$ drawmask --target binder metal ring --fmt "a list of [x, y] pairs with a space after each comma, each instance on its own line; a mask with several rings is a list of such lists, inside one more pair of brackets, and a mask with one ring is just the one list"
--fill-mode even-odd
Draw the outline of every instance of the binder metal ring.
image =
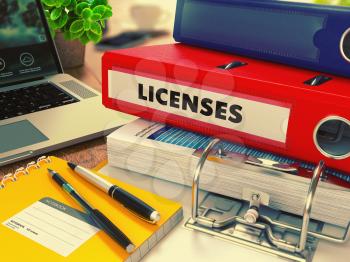
[[[209, 155], [220, 142], [220, 139], [213, 139], [204, 150], [200, 156], [196, 167], [193, 174], [192, 193], [192, 204], [191, 217], [184, 226], [192, 229], [201, 231], [227, 240], [234, 239], [236, 236], [229, 236], [223, 232], [218, 232], [218, 229], [226, 227], [233, 223], [236, 224], [248, 225], [265, 231], [270, 243], [275, 246], [275, 250], [268, 250], [268, 248], [248, 243], [246, 245], [251, 247], [255, 247], [260, 250], [279, 255], [298, 261], [311, 261], [312, 255], [308, 256], [304, 253], [311, 252], [310, 248], [306, 248], [308, 236], [316, 239], [320, 239], [336, 243], [345, 243], [350, 237], [350, 221], [348, 224], [342, 237], [329, 235], [319, 232], [310, 231], [309, 226], [311, 215], [312, 207], [319, 181], [322, 179], [325, 168], [325, 163], [321, 160], [313, 172], [305, 202], [302, 219], [302, 224], [301, 228], [278, 221], [276, 221], [266, 216], [261, 215], [256, 223], [249, 223], [239, 216], [234, 216], [221, 222], [204, 216], [208, 210], [206, 210], [199, 216], [199, 200], [200, 178], [204, 165], [207, 160]], [[283, 241], [274, 235], [273, 226], [275, 226], [293, 231], [299, 235], [299, 242], [295, 244]], [[221, 157], [226, 155], [221, 147], [217, 152]], [[236, 240], [231, 242], [244, 244], [244, 241]]]

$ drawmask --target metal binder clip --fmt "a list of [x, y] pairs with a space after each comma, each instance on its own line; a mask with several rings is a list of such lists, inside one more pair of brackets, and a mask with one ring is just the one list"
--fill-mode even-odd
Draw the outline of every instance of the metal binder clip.
[[[310, 230], [310, 217], [314, 198], [317, 187], [325, 168], [323, 161], [319, 163], [313, 174], [305, 201], [305, 205], [303, 215], [300, 219], [302, 223], [301, 227], [281, 221], [273, 219], [268, 216], [261, 213], [262, 197], [256, 193], [252, 193], [248, 206], [241, 200], [234, 199], [235, 202], [242, 201], [238, 209], [243, 210], [244, 205], [248, 207], [242, 216], [240, 212], [226, 216], [221, 220], [216, 218], [210, 217], [210, 211], [218, 212], [217, 208], [209, 205], [205, 203], [200, 207], [198, 198], [200, 177], [201, 172], [208, 157], [219, 153], [220, 157], [226, 157], [221, 149], [217, 150], [214, 147], [221, 141], [215, 138], [202, 153], [199, 160], [194, 173], [192, 188], [192, 209], [191, 218], [186, 222], [185, 227], [196, 230], [242, 245], [267, 253], [275, 255], [295, 261], [306, 262], [312, 261], [313, 256], [316, 250], [318, 242], [320, 239], [338, 243], [344, 243], [349, 239], [350, 233], [350, 222], [347, 227], [342, 237], [333, 236], [322, 233], [324, 222], [317, 222], [317, 230]], [[287, 232], [296, 236], [293, 242], [282, 238], [280, 232]]]

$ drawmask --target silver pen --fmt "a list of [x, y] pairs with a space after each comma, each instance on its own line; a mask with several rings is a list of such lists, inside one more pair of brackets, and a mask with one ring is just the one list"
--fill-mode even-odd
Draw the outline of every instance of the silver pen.
[[98, 176], [91, 171], [87, 169], [70, 162], [68, 164], [69, 167], [83, 178], [107, 194], [112, 198], [119, 202], [134, 214], [150, 223], [157, 223], [160, 219], [160, 213], [140, 199], [119, 187], [113, 184]]

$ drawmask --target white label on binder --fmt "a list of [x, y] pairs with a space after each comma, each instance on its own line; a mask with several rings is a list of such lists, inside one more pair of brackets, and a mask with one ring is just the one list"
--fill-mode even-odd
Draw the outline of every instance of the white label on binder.
[[55, 252], [65, 257], [66, 257], [83, 244], [99, 231], [99, 229], [89, 223], [85, 214], [80, 212], [50, 198], [44, 198], [4, 222], [3, 225], [30, 239]]
[[158, 80], [152, 78], [111, 70], [109, 70], [109, 77], [108, 90], [109, 98], [111, 98], [149, 108], [197, 120], [230, 129], [250, 135], [250, 138], [267, 142], [274, 142], [284, 145], [286, 141], [291, 106], [287, 104], [275, 101], [229, 91], [225, 94], [213, 91], [190, 87], [181, 84]]

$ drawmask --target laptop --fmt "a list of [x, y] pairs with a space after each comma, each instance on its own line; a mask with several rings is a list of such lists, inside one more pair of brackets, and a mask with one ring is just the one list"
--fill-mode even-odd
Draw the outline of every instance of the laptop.
[[119, 126], [130, 121], [133, 117], [107, 109], [102, 105], [102, 99], [99, 93], [71, 76], [63, 73], [62, 67], [39, 0], [0, 0], [0, 167], [8, 164], [81, 142], [109, 134]]

